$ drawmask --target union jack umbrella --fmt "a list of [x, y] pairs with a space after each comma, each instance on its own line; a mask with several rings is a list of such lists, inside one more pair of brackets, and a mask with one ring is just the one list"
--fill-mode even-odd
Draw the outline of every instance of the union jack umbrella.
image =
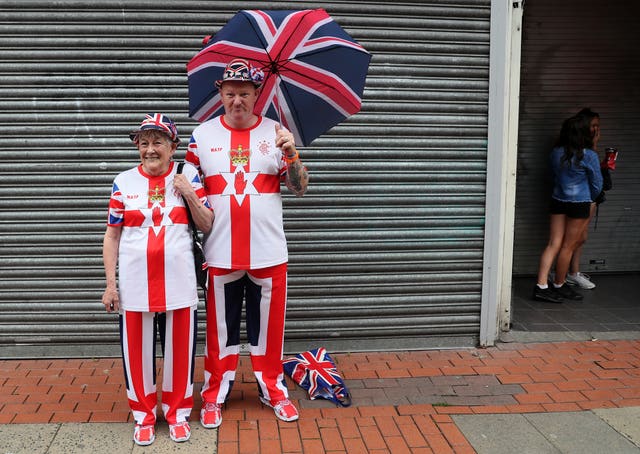
[[242, 58], [264, 72], [264, 81], [253, 113], [277, 120], [294, 134], [297, 144], [308, 145], [316, 138], [351, 115], [359, 111], [371, 55], [342, 29], [323, 9], [309, 10], [242, 10], [211, 38], [205, 38], [204, 46], [187, 64], [189, 92], [189, 116], [201, 122], [224, 113], [219, 93], [214, 81], [221, 79], [226, 65], [233, 59]]
[[283, 368], [285, 373], [289, 376], [300, 386], [308, 391], [311, 401], [319, 398], [323, 398], [345, 407], [351, 405], [351, 398], [342, 378], [338, 372], [335, 364], [325, 348], [321, 347], [319, 348], [307, 351], [290, 358], [283, 360]]

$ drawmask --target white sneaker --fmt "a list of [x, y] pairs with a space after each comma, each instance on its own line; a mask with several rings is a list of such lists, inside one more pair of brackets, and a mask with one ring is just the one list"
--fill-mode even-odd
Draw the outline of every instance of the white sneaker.
[[574, 275], [568, 273], [566, 277], [566, 282], [571, 285], [576, 285], [583, 289], [592, 289], [596, 287], [596, 286], [590, 279], [589, 275], [582, 273], [578, 272]]
[[262, 403], [274, 409], [275, 415], [280, 419], [287, 422], [298, 420], [299, 416], [298, 410], [296, 408], [288, 399], [283, 400], [273, 404], [267, 399], [261, 396], [260, 395], [260, 399]]

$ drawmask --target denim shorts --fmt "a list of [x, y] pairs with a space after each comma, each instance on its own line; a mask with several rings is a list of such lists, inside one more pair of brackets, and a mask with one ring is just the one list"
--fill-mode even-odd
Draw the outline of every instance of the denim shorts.
[[566, 202], [551, 198], [550, 208], [549, 210], [551, 214], [563, 214], [570, 218], [582, 219], [586, 219], [590, 217], [590, 212], [591, 202]]

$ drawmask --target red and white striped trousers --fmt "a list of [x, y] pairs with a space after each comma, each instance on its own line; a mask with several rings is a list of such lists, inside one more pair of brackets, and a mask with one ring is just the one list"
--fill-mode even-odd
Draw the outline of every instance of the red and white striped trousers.
[[243, 298], [246, 302], [246, 324], [251, 362], [261, 395], [274, 402], [288, 398], [282, 363], [285, 317], [287, 293], [287, 263], [271, 267], [253, 270], [234, 270], [215, 268], [209, 268], [209, 285], [207, 297], [207, 324], [205, 358], [204, 363], [205, 373], [202, 395], [203, 402], [223, 403], [229, 394], [234, 382], [239, 359], [240, 347], [240, 326]]
[[[157, 313], [145, 312], [122, 311], [120, 315], [120, 334], [128, 401], [136, 423], [144, 425], [153, 425], [156, 421], [157, 391], [156, 386], [156, 321]], [[166, 311], [166, 322], [162, 384], [162, 409], [166, 420], [170, 425], [188, 420], [193, 406], [193, 374], [195, 354], [195, 343], [197, 327], [197, 317], [196, 306]]]

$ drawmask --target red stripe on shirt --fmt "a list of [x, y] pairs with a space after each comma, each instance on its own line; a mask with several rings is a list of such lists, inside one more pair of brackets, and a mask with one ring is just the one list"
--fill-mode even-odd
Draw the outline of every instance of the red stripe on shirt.
[[280, 192], [280, 185], [281, 179], [278, 175], [260, 174], [256, 177], [253, 183], [258, 193], [276, 193]]
[[166, 311], [166, 294], [164, 244], [165, 240], [165, 228], [163, 226], [157, 236], [153, 228], [149, 230], [147, 253], [147, 260], [149, 311], [154, 312], [158, 311], [162, 312]]
[[[232, 268], [242, 268], [249, 267], [251, 262], [250, 257], [250, 241], [251, 235], [250, 224], [250, 196], [245, 196], [242, 200], [242, 205], [238, 204], [237, 198], [232, 196], [230, 203], [231, 231], [231, 258]], [[250, 150], [250, 129], [238, 130], [231, 129], [230, 142], [230, 150], [236, 150], [240, 147], [245, 150]], [[250, 155], [249, 160], [244, 167], [244, 171], [250, 171]], [[230, 161], [230, 171], [235, 172], [237, 167]]]
[[126, 210], [125, 212], [123, 226], [128, 227], [138, 227], [142, 226], [145, 220], [144, 214], [139, 210]]
[[197, 150], [197, 146], [193, 143], [188, 145], [188, 149], [185, 156], [185, 161], [191, 163], [198, 168], [199, 168], [200, 164], [198, 155], [196, 154]]
[[174, 224], [188, 224], [188, 217], [186, 207], [179, 207], [177, 206], [173, 208], [169, 214], [169, 217]]
[[[148, 289], [149, 311], [154, 312], [166, 312], [165, 254], [165, 227], [160, 225], [162, 218], [162, 214], [160, 208], [156, 205], [152, 215], [155, 227], [150, 227], [149, 231], [147, 249], [147, 281]], [[164, 188], [164, 178], [149, 178], [149, 190], [159, 187]], [[151, 208], [154, 204], [150, 200], [147, 205]], [[159, 204], [164, 207], [166, 203], [164, 199]]]
[[[276, 193], [280, 192], [280, 183], [281, 179], [278, 175], [260, 174], [252, 182], [258, 193]], [[205, 185], [208, 195], [221, 195], [224, 191], [227, 185], [226, 179], [220, 175], [214, 175], [205, 178]]]

